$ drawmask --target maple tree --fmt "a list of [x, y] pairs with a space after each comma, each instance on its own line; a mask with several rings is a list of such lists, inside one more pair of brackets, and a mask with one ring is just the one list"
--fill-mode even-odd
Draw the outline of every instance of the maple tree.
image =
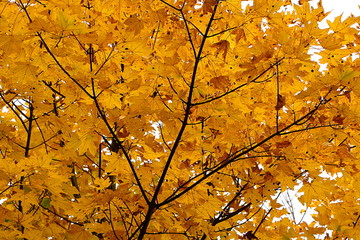
[[[351, 16], [343, 21], [340, 16], [328, 22], [328, 28], [320, 28], [319, 24], [327, 15], [320, 4], [311, 7], [307, 0], [296, 3], [286, 0], [255, 0], [246, 6], [238, 0], [152, 0], [113, 1], [103, 0], [54, 1], [28, 0], [0, 1], [0, 102], [2, 110], [0, 128], [0, 239], [233, 239], [352, 238], [360, 235], [360, 202], [358, 148], [360, 76], [358, 54], [360, 41], [359, 18]], [[294, 187], [299, 187], [297, 198], [306, 209], [313, 208], [312, 222], [297, 218], [290, 206], [281, 203], [278, 198]], [[312, 56], [314, 52], [321, 58], [318, 62]]]

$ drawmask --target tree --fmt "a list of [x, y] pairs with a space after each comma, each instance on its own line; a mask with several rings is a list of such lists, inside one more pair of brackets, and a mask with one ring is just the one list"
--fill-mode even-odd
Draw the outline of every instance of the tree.
[[[313, 7], [307, 2], [256, 0], [246, 6], [238, 0], [196, 0], [64, 1], [15, 0], [0, 2], [0, 101], [2, 112], [0, 126], [0, 225], [0, 239], [216, 239], [325, 238], [352, 238], [360, 235], [359, 149], [359, 58], [359, 18], [351, 16], [343, 21], [340, 15], [323, 30], [318, 24], [326, 17], [321, 3]], [[307, 222], [295, 215], [290, 202], [282, 204], [279, 198], [298, 186], [298, 198], [306, 210], [314, 209], [313, 223]], [[318, 62], [311, 57], [315, 54], [321, 57]], [[320, 63], [327, 68], [320, 71]]]

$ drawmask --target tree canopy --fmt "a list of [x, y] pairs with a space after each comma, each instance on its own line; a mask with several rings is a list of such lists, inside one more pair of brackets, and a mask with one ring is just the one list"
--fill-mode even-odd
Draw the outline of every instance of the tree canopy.
[[[360, 235], [360, 164], [359, 160], [360, 75], [358, 54], [360, 49], [359, 18], [353, 16], [327, 21], [328, 28], [318, 27], [327, 15], [320, 2], [314, 6], [307, 1], [269, 0], [240, 1], [236, 0], [118, 0], [2, 0], [0, 7], [0, 239], [65, 239], [69, 240], [126, 239], [277, 239], [354, 238]], [[304, 208], [301, 213], [294, 213], [292, 198], [297, 198]], [[313, 212], [311, 221], [305, 221], [304, 217], [311, 208]], [[298, 195], [290, 196], [288, 191], [295, 188]], [[287, 202], [279, 200], [286, 195]]]

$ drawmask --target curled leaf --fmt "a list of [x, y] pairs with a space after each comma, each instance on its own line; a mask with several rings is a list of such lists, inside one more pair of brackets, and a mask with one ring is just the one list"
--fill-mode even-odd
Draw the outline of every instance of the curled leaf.
[[276, 110], [280, 110], [285, 104], [285, 97], [279, 94], [278, 93], [277, 99], [277, 103], [275, 107]]

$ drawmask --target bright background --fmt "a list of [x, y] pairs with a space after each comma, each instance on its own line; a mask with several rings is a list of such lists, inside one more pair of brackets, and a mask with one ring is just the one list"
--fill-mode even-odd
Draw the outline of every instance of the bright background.
[[[343, 17], [347, 17], [351, 14], [355, 15], [356, 16], [360, 16], [360, 8], [359, 10], [360, 1], [358, 0], [322, 0], [324, 9], [326, 12], [331, 11], [331, 14], [326, 18], [331, 19], [332, 19], [337, 16], [338, 16], [343, 13]], [[312, 1], [315, 2], [319, 2], [317, 1]]]

